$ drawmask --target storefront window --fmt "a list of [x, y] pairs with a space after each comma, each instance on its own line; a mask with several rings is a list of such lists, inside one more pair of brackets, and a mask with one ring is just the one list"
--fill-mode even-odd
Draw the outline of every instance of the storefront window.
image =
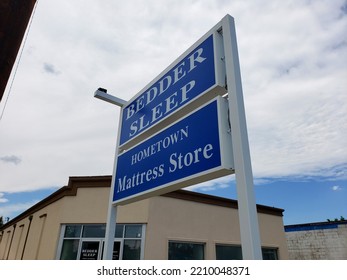
[[216, 245], [216, 259], [219, 260], [242, 260], [242, 253], [241, 246], [223, 245]]
[[83, 241], [82, 244], [80, 256], [79, 260], [98, 260], [99, 257], [100, 243], [99, 241]]
[[[71, 260], [75, 259], [84, 260], [92, 260], [101, 259], [103, 253], [105, 240], [106, 226], [105, 224], [97, 224], [93, 225], [62, 225], [62, 235], [60, 243], [59, 258], [65, 260]], [[117, 224], [115, 231], [115, 239], [113, 247], [113, 259], [136, 260], [141, 259], [144, 247], [143, 233], [144, 227], [143, 225], [137, 225]]]
[[[231, 245], [217, 244], [216, 247], [216, 259], [219, 260], [242, 260], [242, 250], [240, 245]], [[277, 248], [262, 248], [262, 256], [263, 260], [278, 260]]]
[[115, 234], [115, 238], [123, 238], [124, 232], [124, 225], [118, 224], [116, 226]]
[[141, 241], [139, 240], [124, 240], [123, 255], [123, 260], [136, 260], [140, 259], [141, 249]]
[[83, 233], [82, 237], [105, 237], [105, 233], [106, 227], [105, 225], [84, 225], [83, 228]]
[[61, 256], [60, 259], [65, 260], [73, 260], [77, 259], [78, 250], [79, 244], [79, 239], [66, 239], [68, 240], [64, 240], [61, 252]]
[[82, 226], [80, 225], [66, 225], [65, 230], [64, 238], [65, 237], [69, 237], [71, 238], [76, 237], [80, 237], [81, 233]]
[[140, 225], [127, 225], [125, 229], [125, 238], [141, 238], [142, 232], [142, 226]]
[[278, 250], [275, 248], [262, 248], [262, 252], [263, 260], [278, 260], [278, 253], [277, 255]]
[[204, 247], [205, 247], [203, 243], [178, 242], [174, 241], [170, 241], [169, 244], [169, 254], [168, 259], [171, 260], [204, 260]]

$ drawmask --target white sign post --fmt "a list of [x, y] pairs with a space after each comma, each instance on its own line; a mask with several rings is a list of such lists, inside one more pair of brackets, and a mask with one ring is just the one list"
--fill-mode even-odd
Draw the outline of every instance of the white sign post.
[[235, 172], [238, 200], [238, 206], [243, 259], [250, 259], [258, 260], [262, 259], [261, 247], [259, 229], [256, 206], [254, 191], [252, 170], [251, 163], [247, 130], [243, 97], [240, 69], [238, 54], [236, 35], [234, 20], [231, 16], [227, 15], [222, 19], [225, 59], [228, 90], [229, 104], [234, 156]]
[[[234, 21], [231, 16], [226, 15], [223, 19], [133, 98], [128, 103], [98, 90], [95, 94], [96, 97], [122, 107], [121, 111], [111, 188], [105, 240], [105, 247], [103, 259], [108, 260], [112, 258], [117, 210], [117, 205], [129, 203], [133, 197], [148, 197], [171, 191], [194, 182], [193, 178], [199, 182], [214, 179], [217, 173], [208, 171], [220, 170], [219, 157], [213, 159], [211, 150], [224, 147], [215, 154], [231, 157], [232, 165], [223, 168], [219, 176], [235, 172], [237, 189], [242, 249], [244, 259], [262, 259], [260, 242], [258, 221], [253, 186], [253, 179], [246, 124]], [[200, 122], [198, 117], [188, 113], [208, 104], [216, 95], [224, 95], [228, 90], [229, 106], [229, 117], [231, 125], [231, 139], [228, 150], [221, 142], [222, 136], [203, 144], [204, 149], [193, 145], [203, 145], [199, 140], [193, 140], [190, 147], [196, 156], [200, 152], [205, 156], [200, 159], [190, 160], [193, 153], [186, 151], [187, 158], [184, 165], [179, 164], [181, 170], [177, 173], [176, 153], [162, 151], [163, 139], [169, 139], [174, 125], [179, 126], [184, 123], [185, 129], [180, 128], [185, 138], [189, 137], [188, 131]], [[218, 117], [212, 117], [217, 126], [213, 125], [216, 129], [217, 134], [222, 135], [229, 128], [221, 126], [221, 120], [225, 123], [227, 119], [227, 114], [221, 118], [225, 114], [218, 113]], [[155, 167], [147, 165], [142, 159], [153, 155], [158, 156]], [[157, 190], [152, 186], [153, 180], [157, 180], [164, 187]], [[117, 167], [117, 163], [133, 167], [128, 168], [133, 175], [125, 172], [123, 166]], [[117, 170], [122, 170], [121, 176], [116, 183]], [[143, 166], [139, 167], [135, 164], [140, 158]], [[191, 169], [196, 162], [201, 167]], [[167, 153], [171, 153], [169, 162]], [[209, 175], [214, 174], [214, 178]]]

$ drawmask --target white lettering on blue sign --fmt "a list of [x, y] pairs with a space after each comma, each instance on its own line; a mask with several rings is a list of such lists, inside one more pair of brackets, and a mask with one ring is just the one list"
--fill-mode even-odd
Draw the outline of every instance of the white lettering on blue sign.
[[173, 145], [179, 141], [181, 141], [188, 137], [188, 131], [189, 127], [187, 125], [185, 128], [181, 128], [181, 129], [167, 136], [163, 139], [161, 139], [157, 142], [132, 155], [131, 160], [131, 165], [135, 164], [157, 153], [163, 151], [161, 150], [166, 149], [171, 145]]
[[[161, 118], [169, 113], [180, 105], [188, 100], [188, 96], [187, 95], [190, 90], [194, 87], [196, 81], [191, 81], [181, 88], [178, 96], [177, 91], [164, 100], [164, 102], [159, 104], [152, 108], [151, 114], [147, 115], [142, 115], [139, 119], [132, 122], [130, 126], [129, 138], [140, 132]], [[133, 110], [131, 114], [135, 114]]]
[[121, 145], [132, 139], [158, 122], [174, 112], [216, 84], [214, 56], [213, 35], [211, 35], [171, 69], [162, 76], [159, 80], [155, 82], [128, 105], [123, 110], [120, 140]]
[[203, 172], [221, 167], [222, 163], [219, 133], [217, 99], [208, 104], [153, 136], [129, 150], [118, 156], [113, 201], [116, 202], [141, 193], [146, 192], [172, 182], [181, 180], [191, 176], [197, 176]]
[[213, 153], [213, 148], [212, 144], [205, 144], [207, 145], [203, 148], [199, 147], [193, 151], [189, 152], [184, 155], [181, 154], [183, 153], [175, 153], [171, 154], [170, 159], [169, 173], [175, 172], [177, 169], [181, 169], [185, 167], [188, 167], [193, 164], [200, 162], [200, 159], [208, 159], [212, 157]]

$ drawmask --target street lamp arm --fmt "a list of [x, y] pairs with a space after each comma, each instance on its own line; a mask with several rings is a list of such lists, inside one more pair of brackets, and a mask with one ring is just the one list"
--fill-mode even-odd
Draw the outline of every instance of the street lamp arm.
[[116, 97], [107, 93], [107, 90], [102, 88], [99, 88], [95, 91], [94, 96], [95, 97], [102, 100], [118, 106], [121, 107], [122, 107], [127, 104], [127, 101], [124, 100]]

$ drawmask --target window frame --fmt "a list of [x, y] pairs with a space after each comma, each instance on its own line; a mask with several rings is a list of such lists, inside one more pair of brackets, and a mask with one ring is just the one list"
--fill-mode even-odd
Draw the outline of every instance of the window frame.
[[[240, 260], [244, 259], [242, 257], [242, 248], [240, 244], [231, 244], [219, 243], [215, 243], [215, 247], [214, 245], [215, 251], [215, 259], [218, 260]], [[241, 250], [241, 259], [218, 259], [217, 256], [217, 246], [230, 247], [236, 248]]]
[[[173, 240], [169, 239], [167, 245], [168, 243], [167, 252], [167, 259], [170, 260], [177, 260], [175, 259], [170, 259], [170, 243], [185, 244], [202, 245], [202, 252], [203, 256], [202, 260], [206, 260], [206, 242], [200, 241], [182, 240]], [[186, 259], [189, 260], [196, 260], [194, 259]]]
[[[276, 259], [273, 260], [279, 260], [279, 249], [278, 247], [262, 246], [261, 248], [262, 254], [262, 258], [263, 260], [267, 260], [268, 259], [264, 259], [264, 251], [267, 250], [273, 250], [274, 254], [275, 252]], [[242, 255], [242, 247], [241, 244], [235, 244], [219, 243], [215, 243], [215, 258], [217, 261], [217, 246], [234, 247], [236, 247], [241, 248], [241, 257]], [[242, 259], [240, 260], [243, 260], [243, 256]]]
[[[84, 231], [84, 226], [106, 226], [102, 223], [99, 224], [95, 223], [91, 224], [85, 223], [67, 223], [65, 224], [61, 224], [59, 238], [56, 253], [56, 259], [61, 261], [61, 256], [64, 243], [65, 240], [78, 240], [78, 250], [76, 260], [79, 260], [83, 241], [98, 241], [100, 242], [98, 259], [102, 259], [102, 255], [104, 248], [105, 240], [105, 236], [101, 237], [100, 236], [96, 237], [83, 237]], [[120, 242], [119, 260], [123, 260], [124, 244], [124, 240], [135, 240], [140, 241], [140, 260], [144, 259], [145, 236], [146, 228], [146, 224], [127, 224], [118, 224], [114, 226], [123, 226], [122, 233], [122, 237], [114, 237], [114, 242]], [[141, 226], [141, 237], [125, 237], [126, 230], [127, 226], [131, 227], [132, 226]], [[69, 237], [65, 237], [65, 231], [68, 226], [82, 226], [78, 238], [77, 236]]]
[[[279, 260], [279, 248], [275, 247], [269, 247], [266, 246], [262, 247], [262, 254], [263, 260]], [[274, 259], [265, 259], [264, 256], [265, 250], [272, 250], [272, 253], [274, 253], [276, 258]]]

